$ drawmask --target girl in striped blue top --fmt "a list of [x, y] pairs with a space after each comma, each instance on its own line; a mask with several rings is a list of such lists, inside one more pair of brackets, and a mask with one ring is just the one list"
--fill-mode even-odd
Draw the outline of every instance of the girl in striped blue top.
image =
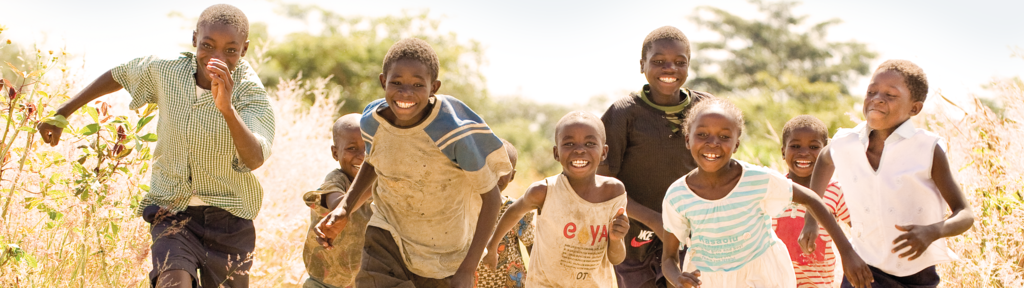
[[[663, 201], [663, 224], [666, 232], [675, 237], [666, 237], [664, 251], [662, 263], [665, 278], [676, 287], [796, 287], [795, 276], [787, 249], [771, 229], [771, 217], [783, 211], [791, 201], [804, 205], [834, 238], [848, 276], [857, 287], [870, 285], [870, 270], [853, 250], [849, 242], [817, 194], [790, 181], [780, 174], [767, 168], [731, 159], [732, 154], [738, 147], [743, 125], [742, 113], [729, 102], [719, 97], [695, 104], [684, 123], [686, 144], [699, 167], [678, 180], [670, 186]], [[681, 242], [690, 247], [681, 266], [677, 251]], [[800, 240], [803, 251], [813, 251], [812, 242]]]

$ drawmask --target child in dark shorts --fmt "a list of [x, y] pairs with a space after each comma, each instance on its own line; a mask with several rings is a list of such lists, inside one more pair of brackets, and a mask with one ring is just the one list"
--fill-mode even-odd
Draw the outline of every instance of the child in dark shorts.
[[615, 267], [620, 287], [667, 287], [661, 271], [662, 240], [661, 203], [671, 183], [697, 167], [684, 142], [680, 124], [694, 104], [713, 96], [708, 93], [682, 87], [688, 76], [688, 68], [690, 61], [690, 46], [687, 37], [675, 27], [665, 26], [650, 32], [643, 42], [640, 61], [640, 72], [644, 74], [648, 83], [639, 90], [615, 102], [601, 118], [606, 128], [608, 150], [608, 158], [603, 162], [598, 174], [617, 178], [625, 185], [628, 195], [627, 213], [630, 218], [630, 230], [626, 237], [626, 259]]

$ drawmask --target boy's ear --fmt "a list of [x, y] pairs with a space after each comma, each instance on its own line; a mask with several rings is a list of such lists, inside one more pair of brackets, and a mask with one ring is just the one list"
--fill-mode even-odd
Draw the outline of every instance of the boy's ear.
[[923, 109], [923, 101], [916, 101], [912, 103], [911, 111], [910, 112], [911, 116], [915, 116], [919, 114]]
[[644, 60], [643, 58], [639, 60], [640, 66], [640, 73], [643, 74], [644, 74], [644, 72], [645, 58]]
[[192, 40], [192, 45], [195, 49], [197, 46], [197, 30], [195, 30], [193, 31]]
[[240, 55], [242, 57], [244, 57], [245, 56], [247, 51], [249, 47], [250, 41], [248, 40], [246, 40], [243, 45]]
[[554, 160], [559, 161], [558, 151], [557, 146], [552, 146], [552, 151], [554, 159]]
[[386, 90], [386, 84], [385, 86], [386, 77], [384, 73], [380, 73], [382, 74], [379, 74], [379, 80], [381, 87], [381, 88]]
[[685, 134], [683, 135], [684, 139], [684, 143], [685, 147], [687, 150], [691, 150], [690, 144], [689, 141], [689, 136]]
[[436, 93], [439, 89], [441, 86], [441, 81], [439, 80], [434, 80], [432, 84], [432, 86], [431, 95], [436, 94]]
[[603, 146], [602, 154], [601, 159], [603, 163], [604, 159], [605, 161], [608, 154], [609, 148], [609, 146], [605, 144]]
[[331, 150], [331, 154], [334, 160], [336, 161], [340, 161], [337, 154], [337, 146], [335, 145], [331, 145], [330, 150]]
[[516, 171], [517, 170], [513, 169], [512, 170], [509, 174], [509, 180], [508, 180], [509, 182], [513, 181], [515, 177]]

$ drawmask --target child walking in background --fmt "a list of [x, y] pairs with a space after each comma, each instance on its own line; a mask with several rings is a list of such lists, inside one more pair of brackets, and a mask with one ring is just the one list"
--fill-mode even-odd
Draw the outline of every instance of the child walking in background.
[[336, 121], [332, 128], [332, 138], [331, 155], [340, 165], [339, 169], [329, 172], [319, 189], [305, 193], [302, 197], [306, 205], [311, 208], [311, 219], [303, 251], [303, 260], [309, 276], [303, 284], [303, 288], [336, 288], [352, 286], [360, 264], [365, 230], [372, 213], [370, 205], [364, 205], [350, 215], [350, 222], [332, 242], [333, 249], [328, 250], [317, 242], [315, 231], [316, 224], [325, 216], [337, 207], [357, 173], [364, 159], [365, 147], [359, 127], [360, 114], [353, 113], [343, 116]]
[[502, 143], [479, 116], [455, 97], [435, 94], [440, 87], [438, 58], [428, 43], [422, 40], [411, 38], [398, 41], [387, 52], [379, 79], [386, 98], [371, 102], [364, 110], [360, 124], [367, 155], [342, 203], [316, 226], [318, 242], [328, 247], [372, 193], [365, 193], [372, 190], [374, 212], [366, 229], [361, 264], [356, 279], [356, 287], [471, 287], [474, 283], [477, 266], [498, 215], [501, 197], [497, 184], [499, 178], [511, 172], [512, 168]]
[[[815, 249], [811, 254], [803, 253], [798, 242], [805, 220], [806, 208], [791, 202], [783, 212], [773, 218], [773, 230], [786, 246], [794, 268], [798, 288], [826, 287], [831, 288], [835, 279], [836, 259], [833, 244], [824, 229], [819, 229], [819, 236], [814, 245]], [[782, 153], [788, 168], [787, 178], [804, 187], [810, 187], [810, 177], [820, 151], [828, 142], [828, 129], [824, 122], [810, 115], [800, 115], [785, 123], [782, 135]], [[848, 223], [850, 219], [839, 183], [833, 180], [829, 185], [822, 199], [829, 211], [838, 220]]]
[[623, 262], [615, 266], [619, 285], [623, 288], [635, 288], [666, 287], [661, 268], [662, 241], [661, 202], [669, 185], [697, 166], [683, 142], [681, 123], [694, 104], [713, 96], [709, 93], [691, 90], [683, 87], [687, 79], [691, 53], [688, 39], [678, 28], [665, 26], [650, 32], [643, 41], [639, 66], [647, 81], [641, 88], [611, 105], [601, 118], [606, 128], [608, 150], [608, 158], [602, 162], [598, 174], [616, 178], [622, 182], [628, 192], [627, 212], [630, 217], [630, 230], [627, 234], [627, 255]]
[[562, 173], [534, 183], [521, 198], [515, 201], [502, 216], [494, 233], [491, 237], [483, 264], [492, 267], [496, 264], [498, 247], [503, 236], [528, 212], [536, 209], [536, 239], [529, 263], [530, 273], [526, 280], [526, 287], [615, 287], [613, 265], [621, 262], [625, 256], [623, 237], [630, 226], [625, 214], [626, 194], [621, 182], [613, 178], [596, 175], [597, 167], [606, 155], [604, 127], [597, 117], [587, 112], [574, 111], [561, 118], [557, 124], [553, 152], [555, 160], [559, 161], [563, 169]]
[[[509, 232], [504, 235], [496, 249], [497, 257], [497, 263], [493, 269], [481, 264], [477, 269], [477, 287], [485, 288], [510, 287], [523, 288], [527, 271], [523, 261], [519, 243], [523, 243], [528, 252], [533, 248], [533, 227], [534, 212], [529, 212], [516, 223]], [[513, 168], [512, 172], [500, 178], [497, 185], [502, 192], [514, 178], [516, 172], [515, 168], [518, 157], [518, 151], [512, 144], [505, 139], [501, 139], [504, 147], [509, 156], [510, 162]], [[504, 214], [514, 201], [510, 198], [503, 195], [501, 208], [499, 215]]]
[[[663, 221], [666, 233], [673, 236], [666, 238], [662, 264], [666, 279], [676, 287], [796, 287], [796, 282], [792, 265], [786, 247], [771, 230], [770, 217], [779, 213], [791, 202], [805, 205], [815, 217], [822, 218], [826, 230], [834, 236], [849, 276], [855, 274], [856, 283], [862, 285], [870, 281], [868, 268], [853, 251], [840, 228], [819, 197], [807, 188], [793, 183], [772, 170], [732, 159], [732, 154], [739, 147], [743, 124], [743, 116], [737, 108], [725, 100], [714, 98], [696, 104], [684, 123], [686, 143], [699, 167], [671, 185], [663, 202]], [[681, 272], [677, 250], [681, 241], [689, 246]]]
[[[840, 130], [819, 157], [812, 176], [811, 187], [820, 194], [826, 190], [826, 184], [834, 175], [845, 187], [851, 222], [851, 237], [858, 253], [870, 267], [875, 281], [871, 287], [935, 287], [941, 282], [934, 266], [957, 258], [947, 247], [944, 238], [962, 234], [973, 225], [975, 217], [951, 171], [941, 138], [933, 133], [915, 127], [909, 119], [921, 112], [928, 93], [927, 78], [920, 67], [906, 60], [890, 60], [881, 64], [873, 74], [863, 105], [864, 121], [854, 128]], [[807, 219], [802, 239], [813, 239], [817, 231], [814, 219]], [[842, 287], [850, 287], [857, 283], [848, 273]], [[946, 219], [943, 204], [947, 204], [953, 213]]]

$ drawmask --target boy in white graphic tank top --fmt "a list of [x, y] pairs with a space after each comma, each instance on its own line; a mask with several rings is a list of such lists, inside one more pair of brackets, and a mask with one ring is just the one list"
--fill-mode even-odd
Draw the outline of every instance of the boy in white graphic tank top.
[[[940, 281], [934, 265], [950, 261], [956, 257], [947, 247], [943, 238], [960, 235], [971, 227], [975, 218], [972, 210], [952, 175], [946, 154], [937, 135], [913, 126], [908, 119], [920, 113], [927, 95], [928, 87], [926, 76], [920, 67], [906, 60], [890, 60], [881, 64], [872, 77], [863, 105], [863, 113], [866, 120], [853, 129], [843, 129], [836, 133], [831, 143], [820, 154], [811, 179], [811, 188], [821, 196], [833, 175], [843, 184], [851, 221], [851, 240], [857, 252], [871, 268], [874, 281], [871, 287], [936, 287]], [[814, 239], [817, 232], [814, 220], [807, 218], [801, 239]], [[943, 199], [953, 213], [947, 219], [944, 214]], [[853, 287], [849, 280], [845, 279], [842, 287]]]
[[489, 242], [482, 264], [493, 267], [497, 261], [497, 249], [502, 238], [528, 211], [538, 210], [535, 220], [534, 246], [532, 250], [525, 287], [615, 287], [613, 265], [621, 263], [625, 257], [625, 245], [623, 239], [629, 228], [629, 223], [625, 211], [627, 200], [624, 185], [614, 178], [596, 175], [597, 168], [607, 153], [603, 123], [595, 116], [586, 112], [574, 111], [563, 117], [556, 126], [554, 156], [563, 166], [562, 173], [534, 183], [521, 198], [512, 204], [502, 216]]

